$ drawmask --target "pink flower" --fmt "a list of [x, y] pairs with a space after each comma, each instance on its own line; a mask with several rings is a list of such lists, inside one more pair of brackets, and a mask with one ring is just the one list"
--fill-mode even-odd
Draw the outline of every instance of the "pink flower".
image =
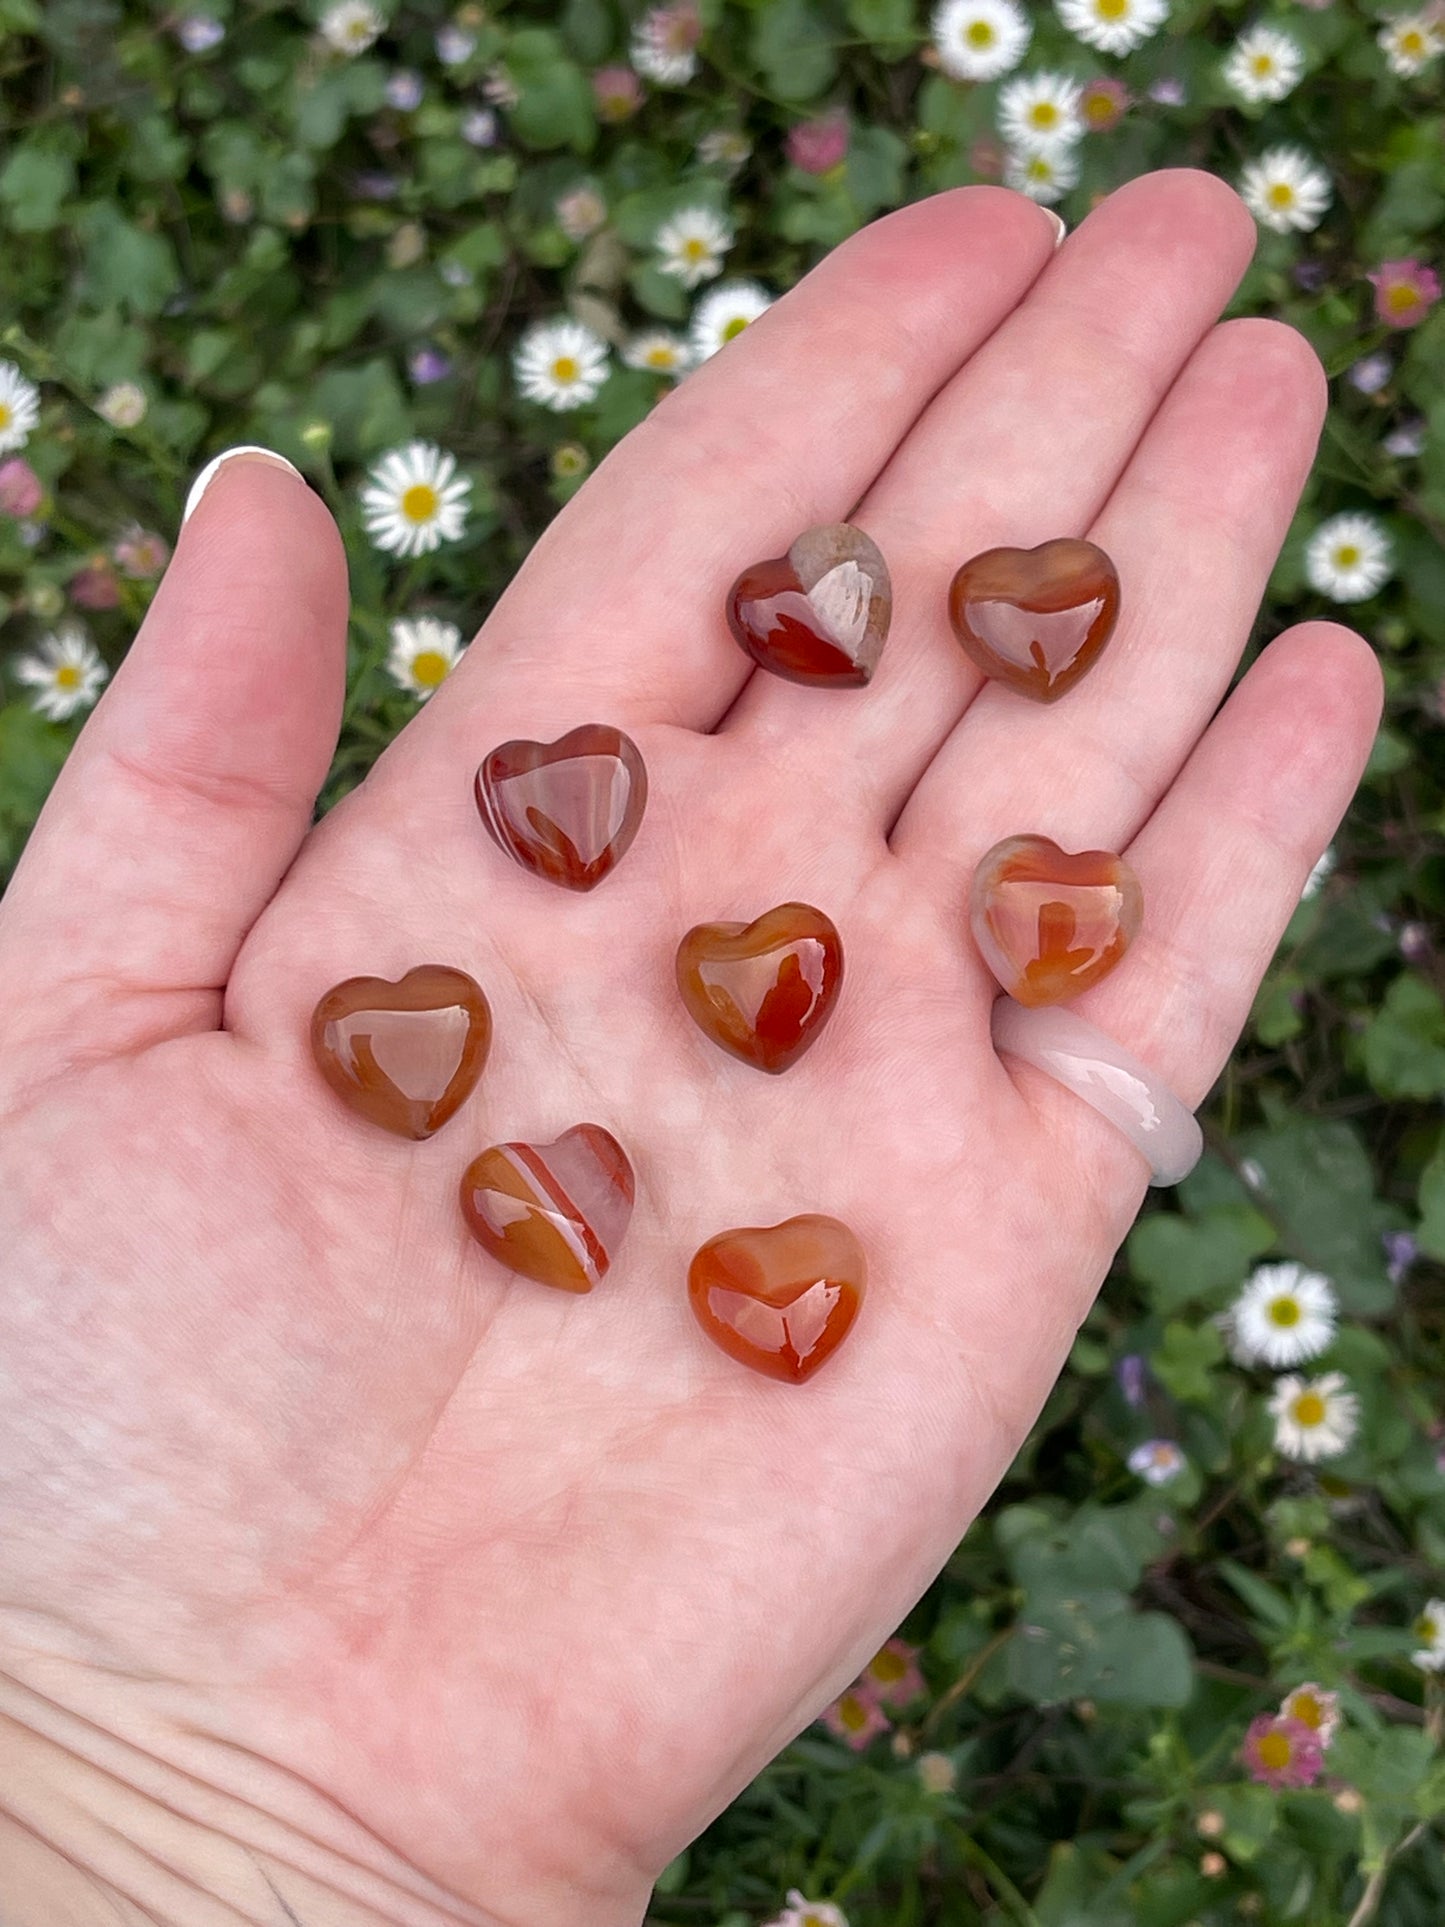
[[135, 580], [153, 580], [162, 573], [170, 557], [170, 545], [158, 534], [143, 530], [137, 526], [129, 530], [113, 545], [113, 558], [125, 575]]
[[1080, 110], [1084, 128], [1089, 132], [1106, 132], [1117, 124], [1133, 101], [1124, 83], [1110, 77], [1100, 77], [1090, 82], [1084, 87], [1080, 100]]
[[885, 1706], [903, 1707], [926, 1691], [925, 1682], [917, 1664], [918, 1648], [894, 1637], [870, 1660], [855, 1689]]
[[1241, 1757], [1253, 1780], [1275, 1788], [1308, 1786], [1319, 1776], [1323, 1762], [1323, 1747], [1320, 1734], [1302, 1720], [1261, 1713], [1250, 1723], [1241, 1751]]
[[618, 123], [630, 118], [642, 105], [644, 94], [641, 81], [632, 68], [623, 66], [610, 66], [595, 71], [590, 79], [598, 116], [605, 122]]
[[1396, 329], [1407, 329], [1418, 325], [1433, 304], [1441, 297], [1441, 283], [1435, 272], [1411, 256], [1398, 260], [1385, 262], [1367, 277], [1375, 291], [1374, 307], [1377, 318], [1387, 326]]
[[984, 134], [976, 138], [969, 147], [968, 163], [972, 172], [982, 180], [991, 181], [1001, 180], [1008, 155], [1003, 143], [994, 135]]
[[819, 119], [794, 125], [787, 134], [785, 146], [788, 161], [801, 171], [813, 175], [824, 175], [842, 163], [848, 153], [850, 130], [846, 112], [838, 109]]
[[824, 1724], [855, 1751], [862, 1751], [876, 1735], [889, 1729], [890, 1723], [872, 1695], [853, 1688], [841, 1695], [822, 1715]]
[[77, 606], [89, 610], [103, 610], [116, 607], [120, 599], [119, 585], [113, 564], [108, 556], [100, 554], [90, 558], [87, 564], [71, 578], [69, 585], [70, 600]]
[[0, 512], [21, 519], [31, 517], [38, 508], [43, 498], [44, 490], [40, 478], [24, 459], [17, 456], [0, 462]]

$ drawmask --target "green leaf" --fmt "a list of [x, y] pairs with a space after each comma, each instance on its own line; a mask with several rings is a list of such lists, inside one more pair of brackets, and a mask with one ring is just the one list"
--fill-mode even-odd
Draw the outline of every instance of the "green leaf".
[[96, 307], [118, 306], [138, 315], [156, 315], [180, 283], [179, 265], [170, 242], [163, 234], [148, 232], [126, 220], [115, 205], [95, 202], [83, 210], [75, 226], [83, 251], [83, 287], [86, 298]]
[[1160, 1612], [1133, 1613], [1104, 1627], [1094, 1649], [1095, 1678], [1089, 1695], [1099, 1703], [1139, 1707], [1182, 1707], [1189, 1701], [1194, 1687], [1193, 1653], [1183, 1629], [1175, 1620]]
[[896, 61], [905, 57], [917, 43], [918, 35], [913, 0], [848, 0], [846, 9], [848, 21], [855, 31], [875, 48], [880, 58], [886, 61]]
[[1399, 1221], [1375, 1196], [1373, 1168], [1355, 1129], [1349, 1123], [1292, 1117], [1278, 1126], [1241, 1133], [1234, 1148], [1258, 1168], [1262, 1182], [1256, 1195], [1261, 1209], [1277, 1223], [1280, 1244], [1289, 1255], [1332, 1278], [1346, 1311], [1369, 1314], [1383, 1311], [1393, 1303], [1394, 1291], [1386, 1274], [1381, 1234]]
[[1389, 987], [1380, 1008], [1370, 1020], [1364, 1035], [1364, 1063], [1372, 1084], [1382, 1097], [1431, 1098], [1445, 1093], [1445, 1005], [1436, 991], [1421, 978], [1407, 972], [1395, 978]]
[[1209, 1404], [1216, 1394], [1211, 1369], [1223, 1360], [1225, 1350], [1221, 1334], [1212, 1323], [1193, 1328], [1175, 1320], [1166, 1326], [1162, 1344], [1148, 1356], [1151, 1370], [1172, 1396], [1184, 1402]]
[[1256, 1574], [1230, 1560], [1221, 1560], [1216, 1568], [1259, 1620], [1275, 1632], [1282, 1632], [1293, 1625], [1297, 1616], [1295, 1607], [1287, 1596]]
[[0, 709], [0, 869], [9, 870], [18, 858], [25, 839], [63, 763], [69, 747], [69, 734], [43, 719], [26, 704], [13, 703]]
[[0, 172], [0, 199], [9, 227], [16, 233], [43, 232], [58, 225], [61, 206], [75, 186], [75, 166], [68, 155], [29, 142], [14, 147]]
[[1131, 1272], [1148, 1287], [1151, 1305], [1160, 1313], [1172, 1313], [1191, 1303], [1202, 1303], [1215, 1310], [1239, 1288], [1254, 1261], [1268, 1251], [1275, 1241], [1274, 1228], [1266, 1218], [1248, 1206], [1222, 1206], [1204, 1213], [1196, 1220], [1160, 1210], [1140, 1221], [1128, 1239], [1127, 1254]]
[[836, 55], [827, 26], [806, 0], [768, 0], [756, 13], [750, 41], [752, 57], [762, 71], [766, 89], [782, 101], [813, 100], [832, 82], [836, 71]]
[[1421, 1174], [1418, 1197], [1421, 1220], [1417, 1235], [1420, 1248], [1427, 1256], [1445, 1262], [1445, 1134]]
[[512, 35], [507, 47], [506, 66], [521, 96], [508, 117], [512, 133], [526, 146], [536, 149], [570, 148], [579, 153], [589, 152], [595, 143], [597, 131], [593, 97], [586, 75], [567, 55], [558, 36], [544, 29], [525, 29]]

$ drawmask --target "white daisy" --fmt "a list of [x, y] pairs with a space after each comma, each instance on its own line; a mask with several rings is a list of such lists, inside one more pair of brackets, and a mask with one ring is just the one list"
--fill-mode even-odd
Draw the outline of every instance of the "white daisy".
[[34, 654], [17, 657], [12, 666], [16, 679], [36, 692], [30, 699], [33, 708], [52, 721], [62, 721], [94, 703], [109, 672], [90, 639], [79, 625], [70, 622], [42, 640]]
[[555, 203], [554, 212], [558, 225], [567, 238], [575, 242], [584, 240], [601, 228], [607, 219], [607, 205], [600, 193], [589, 184], [581, 184], [560, 197]]
[[1333, 1339], [1337, 1312], [1336, 1296], [1328, 1279], [1293, 1262], [1258, 1266], [1224, 1317], [1234, 1361], [1246, 1366], [1262, 1363], [1276, 1368], [1298, 1364], [1323, 1352]]
[[673, 376], [682, 376], [691, 364], [691, 353], [688, 343], [681, 337], [665, 329], [653, 329], [638, 333], [628, 340], [622, 351], [622, 358], [628, 367]]
[[1414, 1623], [1413, 1629], [1415, 1636], [1421, 1643], [1421, 1648], [1411, 1655], [1414, 1664], [1426, 1672], [1445, 1672], [1445, 1599], [1435, 1598], [1428, 1601]]
[[1347, 1448], [1358, 1430], [1358, 1402], [1342, 1373], [1330, 1372], [1310, 1381], [1293, 1374], [1278, 1379], [1268, 1407], [1275, 1420], [1275, 1447], [1288, 1458], [1309, 1462], [1336, 1456]]
[[1317, 227], [1333, 196], [1329, 175], [1300, 148], [1278, 145], [1244, 166], [1239, 193], [1258, 222], [1276, 232], [1307, 231]]
[[1306, 546], [1304, 562], [1306, 578], [1313, 589], [1337, 602], [1350, 603], [1365, 600], [1377, 593], [1393, 572], [1392, 543], [1386, 530], [1369, 514], [1346, 513], [1332, 517], [1317, 528]]
[[1175, 1442], [1164, 1439], [1153, 1439], [1140, 1444], [1130, 1452], [1127, 1462], [1129, 1470], [1148, 1484], [1156, 1487], [1168, 1484], [1185, 1469], [1187, 1461], [1181, 1449]]
[[1060, 146], [1051, 150], [1028, 153], [1010, 152], [1005, 161], [1004, 180], [1007, 185], [1043, 205], [1052, 205], [1077, 183], [1080, 169], [1076, 151], [1070, 146]]
[[1011, 80], [999, 92], [997, 117], [999, 130], [1008, 146], [1023, 153], [1050, 152], [1081, 139], [1084, 129], [1081, 109], [1082, 87], [1063, 73], [1040, 71]]
[[931, 32], [943, 71], [955, 79], [975, 81], [993, 80], [1016, 67], [1028, 48], [1033, 28], [1016, 0], [941, 0], [932, 17]]
[[451, 672], [464, 652], [459, 628], [454, 624], [429, 616], [394, 620], [390, 626], [391, 646], [386, 665], [388, 672], [401, 688], [421, 700], [426, 700]]
[[566, 317], [553, 321], [536, 323], [524, 333], [514, 352], [514, 373], [519, 392], [525, 397], [558, 412], [566, 412], [584, 405], [595, 397], [608, 375], [608, 351], [605, 342], [588, 327]]
[[385, 455], [370, 471], [361, 495], [364, 525], [376, 548], [406, 557], [433, 552], [443, 541], [458, 540], [465, 527], [471, 480], [457, 475], [455, 457], [431, 443], [414, 441]]
[[1117, 55], [1126, 54], [1156, 33], [1168, 17], [1170, 0], [1056, 0], [1056, 11], [1063, 26], [1079, 40], [1102, 51]]
[[712, 290], [697, 303], [690, 323], [689, 348], [694, 363], [705, 361], [738, 335], [772, 305], [774, 299], [757, 283], [744, 281], [726, 283]]
[[1304, 49], [1288, 34], [1265, 25], [1256, 25], [1240, 35], [1223, 64], [1223, 79], [1242, 99], [1250, 103], [1273, 102], [1283, 99], [1297, 86], [1304, 70]]
[[712, 129], [698, 140], [696, 150], [699, 160], [705, 165], [717, 166], [731, 173], [736, 172], [751, 156], [752, 144], [741, 130], [728, 128]]
[[350, 56], [358, 55], [369, 49], [381, 34], [386, 24], [384, 17], [368, 0], [336, 0], [322, 15], [319, 25], [322, 37], [336, 52]]
[[1338, 1694], [1310, 1681], [1295, 1687], [1281, 1702], [1279, 1718], [1299, 1720], [1317, 1734], [1323, 1748], [1329, 1748], [1342, 1722]]
[[144, 419], [148, 408], [148, 398], [145, 392], [137, 383], [126, 381], [110, 385], [96, 402], [96, 411], [115, 428], [125, 429], [135, 427]]
[[1377, 41], [1392, 72], [1402, 77], [1412, 77], [1423, 71], [1442, 49], [1430, 22], [1423, 14], [1399, 17], [1384, 24], [1377, 34]]
[[690, 207], [675, 214], [661, 225], [654, 236], [654, 245], [661, 257], [659, 264], [662, 272], [679, 280], [685, 288], [692, 289], [721, 273], [725, 253], [733, 245], [734, 233], [728, 222], [707, 207]]
[[1337, 861], [1333, 846], [1327, 847], [1310, 871], [1301, 890], [1301, 901], [1308, 901], [1316, 895], [1333, 872]]
[[849, 1927], [846, 1915], [835, 1903], [809, 1900], [797, 1888], [788, 1892], [786, 1909], [767, 1927]]
[[39, 418], [39, 389], [10, 361], [0, 361], [0, 454], [23, 447]]
[[692, 79], [698, 68], [697, 44], [701, 34], [700, 18], [690, 0], [680, 0], [679, 4], [656, 7], [643, 17], [634, 30], [630, 48], [631, 63], [637, 73], [663, 86], [684, 86]]

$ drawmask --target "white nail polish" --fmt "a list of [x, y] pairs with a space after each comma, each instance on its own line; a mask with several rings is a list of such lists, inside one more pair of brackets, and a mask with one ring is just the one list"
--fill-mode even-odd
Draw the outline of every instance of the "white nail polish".
[[182, 528], [195, 511], [203, 496], [222, 466], [235, 458], [244, 456], [265, 459], [285, 469], [304, 482], [299, 470], [286, 457], [259, 445], [239, 445], [223, 451], [206, 464], [197, 475], [188, 495], [181, 519]]
[[1046, 208], [1042, 210], [1056, 223], [1058, 229], [1054, 245], [1056, 249], [1064, 242], [1068, 231], [1067, 227], [1061, 216], [1051, 209]]

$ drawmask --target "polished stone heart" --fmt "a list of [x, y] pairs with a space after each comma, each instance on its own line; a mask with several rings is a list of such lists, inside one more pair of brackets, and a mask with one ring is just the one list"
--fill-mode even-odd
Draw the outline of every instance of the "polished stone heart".
[[1068, 538], [1049, 541], [1033, 549], [995, 548], [971, 559], [956, 572], [949, 593], [949, 614], [956, 636], [968, 655], [985, 674], [1036, 700], [1052, 703], [1085, 675], [1108, 642], [1117, 621], [1120, 591], [1114, 564], [1101, 549], [1083, 540]]
[[1045, 836], [1021, 835], [1005, 839], [987, 853], [976, 870], [970, 897], [970, 923], [978, 948], [1003, 989], [1020, 1004], [1038, 1006], [1065, 1003], [1105, 977], [1121, 959], [1140, 926], [1143, 910], [1142, 890], [1134, 873], [1121, 857], [1098, 849], [1070, 855]]
[[834, 1009], [844, 970], [840, 935], [828, 916], [804, 903], [787, 903], [769, 911], [751, 923], [713, 923], [696, 926], [681, 940], [676, 957], [676, 978], [684, 1003], [697, 1025], [719, 1046], [746, 1063], [775, 1074], [786, 1070], [815, 1040]]
[[582, 1123], [549, 1144], [507, 1143], [491, 1146], [470, 1164], [461, 1182], [461, 1208], [471, 1235], [503, 1266], [542, 1283], [573, 1293], [588, 1293], [609, 1269], [630, 1219], [635, 1195], [634, 1171], [619, 1142], [600, 1126]]
[[590, 891], [609, 874], [629, 848], [641, 822], [647, 800], [647, 778], [642, 756], [630, 738], [612, 726], [591, 724], [578, 727], [551, 744], [525, 740], [509, 741], [491, 752], [478, 769], [474, 794], [484, 824], [496, 843], [524, 868], [569, 890]]
[[813, 1375], [842, 1342], [855, 1321], [866, 1287], [866, 1264], [861, 1247], [849, 1228], [831, 1217], [811, 1214], [794, 1217], [774, 1226], [733, 1229], [709, 1240], [694, 1256], [689, 1271], [689, 1302], [703, 1330], [724, 1352], [760, 1373], [796, 1384]]
[[727, 617], [734, 636], [754, 662], [788, 680], [817, 686], [834, 687], [866, 685], [874, 672], [885, 641], [891, 615], [892, 593], [888, 569], [879, 549], [864, 532], [846, 523], [811, 528], [795, 540], [785, 556], [762, 561], [743, 571], [728, 593]]
[[473, 1090], [486, 1062], [492, 1035], [492, 1018], [484, 993], [469, 975], [452, 967], [428, 965], [413, 968], [396, 984], [376, 976], [344, 980], [321, 998], [313, 1013], [310, 1032], [312, 1053], [325, 1081], [358, 1114], [396, 1135], [420, 1140], [429, 1137], [451, 1118]]

